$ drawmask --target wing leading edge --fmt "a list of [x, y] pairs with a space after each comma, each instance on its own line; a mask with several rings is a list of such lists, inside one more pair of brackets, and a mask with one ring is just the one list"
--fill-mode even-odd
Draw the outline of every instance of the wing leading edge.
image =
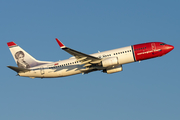
[[85, 64], [84, 67], [87, 67], [92, 65], [93, 64], [97, 64], [101, 62], [103, 60], [101, 59], [90, 55], [77, 51], [67, 47], [60, 41], [56, 38], [56, 40], [60, 47], [65, 51], [74, 56], [77, 60], [78, 61], [82, 62], [81, 63], [81, 64]]

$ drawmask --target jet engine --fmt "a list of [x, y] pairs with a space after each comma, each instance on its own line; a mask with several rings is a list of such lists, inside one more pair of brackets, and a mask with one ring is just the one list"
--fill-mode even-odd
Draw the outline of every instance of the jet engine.
[[123, 70], [122, 65], [118, 65], [118, 66], [111, 68], [103, 70], [103, 72], [109, 74], [119, 72]]
[[112, 57], [108, 58], [102, 61], [102, 66], [104, 67], [108, 67], [116, 65], [118, 65], [118, 58], [116, 57]]

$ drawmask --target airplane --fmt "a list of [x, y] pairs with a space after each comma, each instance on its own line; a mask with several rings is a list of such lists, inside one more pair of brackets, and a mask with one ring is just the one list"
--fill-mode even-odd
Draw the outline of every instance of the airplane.
[[174, 46], [166, 44], [162, 42], [151, 42], [138, 44], [120, 48], [92, 54], [89, 55], [75, 50], [65, 46], [63, 43], [56, 38], [56, 40], [59, 45], [61, 49], [67, 52], [73, 56], [68, 59], [64, 60], [55, 62], [41, 61], [37, 60], [20, 47], [15, 43], [13, 42], [8, 42], [7, 44], [18, 67], [10, 66], [6, 66], [9, 68], [17, 72], [17, 75], [20, 76], [34, 78], [48, 78], [63, 77], [82, 73], [83, 74], [87, 74], [94, 71], [101, 71], [108, 74], [119, 72], [123, 70], [123, 69], [122, 65], [134, 62], [140, 61], [157, 57], [160, 57], [168, 53], [175, 48], [174, 47]]

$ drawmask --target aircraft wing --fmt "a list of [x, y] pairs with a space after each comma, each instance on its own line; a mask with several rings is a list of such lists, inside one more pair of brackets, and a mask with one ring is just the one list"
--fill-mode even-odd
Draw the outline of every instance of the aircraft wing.
[[97, 64], [101, 62], [103, 60], [101, 59], [90, 55], [77, 51], [67, 47], [61, 42], [56, 38], [56, 40], [60, 47], [67, 52], [72, 55], [75, 56], [76, 60], [81, 62], [81, 64], [85, 64], [84, 67], [91, 66], [93, 64]]

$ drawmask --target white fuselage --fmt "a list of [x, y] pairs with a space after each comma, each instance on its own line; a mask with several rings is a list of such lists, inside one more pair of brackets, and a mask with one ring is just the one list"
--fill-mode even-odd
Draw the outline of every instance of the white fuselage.
[[[34, 67], [30, 68], [32, 70], [28, 72], [22, 72], [18, 74], [21, 76], [29, 77], [34, 78], [36, 77], [43, 78], [62, 77], [68, 76], [76, 74], [83, 73], [89, 68], [83, 67], [85, 65], [80, 63], [82, 62], [76, 61], [78, 60], [74, 57], [71, 57], [71, 58], [64, 60], [50, 63]], [[96, 57], [103, 59], [106, 59], [110, 57], [117, 57], [118, 59], [118, 63], [117, 65], [127, 64], [128, 63], [135, 62], [133, 50], [132, 46], [127, 46], [129, 47], [125, 47], [112, 50], [101, 52], [93, 54], [90, 55]]]

